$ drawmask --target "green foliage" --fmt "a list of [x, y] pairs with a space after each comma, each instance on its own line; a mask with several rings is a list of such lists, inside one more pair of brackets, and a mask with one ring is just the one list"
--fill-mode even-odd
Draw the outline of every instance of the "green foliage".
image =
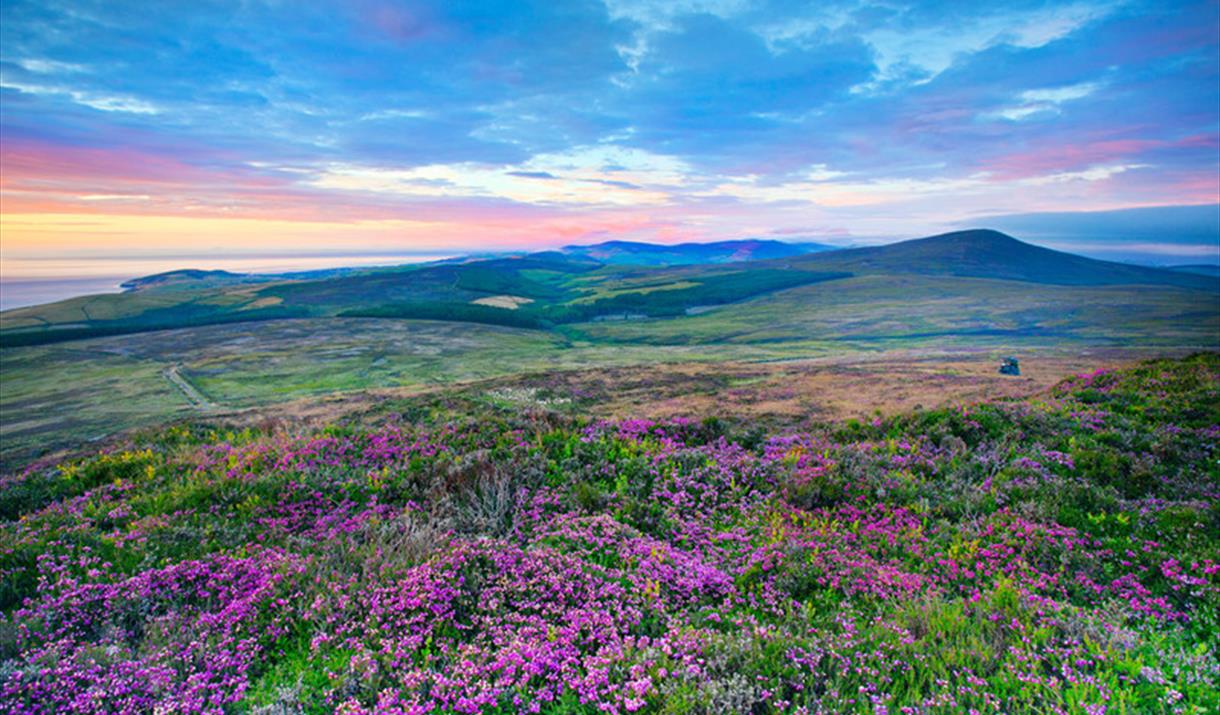
[[637, 314], [652, 317], [671, 317], [684, 315], [689, 308], [732, 303], [757, 295], [799, 286], [845, 278], [851, 274], [843, 273], [821, 273], [760, 268], [728, 273], [697, 277], [695, 286], [673, 290], [656, 290], [645, 292], [625, 292], [583, 304], [570, 304], [553, 309], [550, 314], [556, 322], [573, 322], [605, 315], [624, 314]]
[[[556, 299], [567, 295], [565, 290], [529, 278], [521, 274], [520, 269], [515, 266], [509, 270], [500, 265], [484, 266], [477, 264], [462, 267], [455, 284], [457, 288], [488, 294], [505, 294], [543, 300]], [[543, 263], [537, 265], [550, 265]]]
[[393, 304], [351, 310], [340, 313], [340, 317], [353, 318], [396, 318], [479, 323], [529, 329], [542, 329], [545, 325], [540, 318], [529, 312], [468, 303], [421, 302]]
[[0, 348], [11, 348], [42, 345], [116, 335], [124, 335], [174, 329], [237, 323], [250, 323], [304, 317], [309, 313], [302, 310], [277, 307], [253, 309], [238, 313], [228, 312], [217, 306], [186, 305], [148, 311], [137, 317], [118, 320], [103, 320], [91, 321], [84, 327], [67, 327], [51, 326], [40, 328], [13, 330], [0, 330]]
[[[374, 425], [354, 419], [292, 435], [276, 429], [181, 426], [139, 434], [132, 446], [17, 474], [0, 491], [5, 527], [0, 536], [0, 657], [17, 663], [62, 614], [85, 613], [73, 654], [94, 679], [113, 670], [105, 649], [131, 647], [131, 659], [151, 657], [175, 637], [170, 614], [221, 604], [215, 588], [180, 593], [158, 587], [134, 599], [113, 585], [180, 564], [274, 555], [264, 605], [225, 611], [246, 618], [259, 652], [236, 712], [332, 712], [342, 705], [369, 708], [408, 671], [429, 687], [509, 645], [531, 644], [548, 657], [563, 631], [562, 663], [597, 663], [596, 679], [640, 685], [640, 713], [787, 712], [801, 708], [874, 713], [869, 696], [943, 712], [1082, 713], [1104, 701], [1117, 712], [1206, 712], [1215, 702], [1220, 601], [1215, 423], [1182, 427], [1210, 412], [1220, 381], [1220, 356], [1204, 355], [1072, 379], [1036, 399], [935, 410], [772, 435], [725, 420], [606, 423], [437, 394], [410, 415]], [[512, 713], [546, 675], [528, 672], [482, 711]], [[581, 586], [612, 596], [575, 629], [564, 599], [585, 608]], [[85, 592], [117, 590], [117, 604], [96, 618], [76, 606]], [[541, 712], [584, 713], [590, 704], [562, 688]], [[29, 606], [73, 593], [73, 608]], [[370, 622], [370, 603], [391, 616]], [[622, 634], [612, 647], [589, 638]]]

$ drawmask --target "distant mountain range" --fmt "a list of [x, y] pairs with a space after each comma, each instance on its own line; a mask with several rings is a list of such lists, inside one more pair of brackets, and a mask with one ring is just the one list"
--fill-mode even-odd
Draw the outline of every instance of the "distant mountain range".
[[704, 243], [685, 243], [673, 245], [665, 245], [625, 241], [611, 241], [589, 245], [572, 245], [563, 247], [560, 251], [567, 255], [583, 257], [610, 265], [630, 264], [663, 266], [728, 263], [781, 258], [823, 251], [835, 250], [834, 246], [810, 242], [794, 243], [764, 239], [744, 239]]
[[617, 241], [539, 253], [377, 268], [354, 268], [279, 275], [253, 275], [191, 269], [167, 272], [127, 282], [128, 293], [90, 296], [0, 313], [0, 345], [33, 344], [128, 332], [280, 318], [355, 317], [411, 318], [483, 323], [548, 330], [558, 325], [613, 319], [673, 318], [817, 283], [888, 277], [896, 300], [918, 300], [899, 286], [902, 276], [925, 276], [921, 290], [935, 288], [935, 280], [968, 278], [990, 281], [991, 288], [1037, 296], [1037, 285], [1076, 287], [1139, 286], [1198, 291], [1201, 312], [1220, 294], [1220, 279], [1197, 271], [1170, 270], [1102, 261], [1031, 245], [996, 231], [979, 229], [872, 247], [831, 250], [828, 246], [756, 239], [670, 246]]
[[312, 280], [391, 273], [419, 266], [496, 265], [500, 262], [525, 259], [574, 262], [586, 265], [664, 267], [729, 264], [801, 257], [801, 265], [830, 267], [860, 273], [888, 272], [994, 278], [1064, 285], [1146, 284], [1201, 286], [1199, 281], [1177, 277], [1173, 272], [1220, 278], [1220, 266], [1205, 264], [1155, 267], [1105, 261], [1035, 246], [994, 230], [974, 229], [878, 246], [844, 248], [813, 242], [788, 242], [766, 239], [746, 239], [669, 245], [627, 241], [610, 241], [594, 244], [565, 246], [559, 250], [527, 254], [491, 254], [396, 267], [327, 269], [297, 272], [248, 274], [217, 270], [181, 269], [132, 279], [120, 285], [128, 291], [216, 288], [241, 284]]

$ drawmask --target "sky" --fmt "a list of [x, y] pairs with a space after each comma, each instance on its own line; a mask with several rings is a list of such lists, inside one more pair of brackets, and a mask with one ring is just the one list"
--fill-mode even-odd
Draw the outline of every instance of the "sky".
[[0, 14], [0, 271], [9, 277], [40, 261], [105, 262], [187, 258], [195, 265], [233, 257], [430, 255], [541, 248], [614, 239], [674, 242], [756, 237], [855, 245], [907, 238], [970, 226], [990, 226], [1051, 246], [1106, 257], [1160, 263], [1220, 262], [1220, 3], [1167, 1], [939, 2], [667, 0], [499, 2], [355, 0], [303, 3], [268, 0], [164, 2], [4, 0]]

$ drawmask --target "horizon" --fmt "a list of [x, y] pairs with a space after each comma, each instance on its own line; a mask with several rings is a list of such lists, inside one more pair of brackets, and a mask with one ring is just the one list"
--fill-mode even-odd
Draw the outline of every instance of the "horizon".
[[390, 255], [530, 251], [615, 240], [668, 244], [751, 238], [865, 245], [941, 233], [969, 225], [992, 226], [1031, 243], [1108, 260], [1163, 265], [1220, 262], [1220, 10], [1214, 3], [1097, 2], [1031, 3], [967, 11], [933, 2], [897, 7], [858, 2], [783, 9], [742, 2], [648, 3], [617, 0], [490, 9], [480, 4], [369, 1], [315, 5], [290, 15], [283, 7], [251, 3], [192, 8], [80, 2], [4, 4], [0, 35], [1, 230], [0, 273], [10, 283], [30, 259], [137, 261], [154, 249], [212, 255]]
[[[458, 250], [446, 255], [410, 253], [392, 254], [252, 254], [218, 257], [205, 254], [147, 255], [131, 258], [79, 258], [41, 259], [41, 263], [66, 263], [78, 267], [74, 273], [38, 271], [27, 277], [0, 276], [0, 303], [0, 312], [19, 308], [36, 306], [82, 296], [129, 291], [126, 282], [158, 275], [188, 271], [225, 272], [236, 275], [280, 275], [349, 269], [390, 269], [414, 264], [424, 265], [448, 260], [520, 255], [541, 251], [576, 249], [618, 243], [665, 247], [723, 243], [776, 242], [797, 245], [813, 243], [824, 246], [820, 251], [829, 251], [884, 246], [960, 233], [993, 232], [1035, 247], [1060, 250], [1054, 246], [1024, 239], [999, 230], [980, 226], [960, 229], [940, 234], [843, 245], [821, 244], [801, 239], [787, 239], [780, 237], [756, 237], [663, 243], [618, 239], [531, 249], [507, 249], [495, 252]], [[1220, 255], [1214, 256], [1212, 261], [1186, 261], [1191, 254], [1181, 256], [1167, 255], [1164, 263], [1152, 263], [1135, 260], [1120, 260], [1070, 251], [1064, 251], [1096, 260], [1162, 269], [1191, 266], [1220, 266]], [[133, 270], [120, 273], [102, 266], [92, 265], [93, 272], [80, 273], [79, 268], [88, 265], [90, 260], [123, 265]], [[134, 271], [137, 266], [160, 266], [159, 270]], [[189, 263], [201, 258], [211, 263]]]

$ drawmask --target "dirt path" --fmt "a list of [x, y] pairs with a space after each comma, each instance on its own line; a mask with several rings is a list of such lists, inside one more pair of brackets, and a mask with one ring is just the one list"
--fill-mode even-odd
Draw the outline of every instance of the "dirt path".
[[221, 407], [208, 399], [201, 393], [185, 378], [180, 373], [180, 366], [175, 364], [165, 369], [163, 374], [171, 383], [177, 387], [191, 404], [198, 409], [208, 411], [219, 409]]

